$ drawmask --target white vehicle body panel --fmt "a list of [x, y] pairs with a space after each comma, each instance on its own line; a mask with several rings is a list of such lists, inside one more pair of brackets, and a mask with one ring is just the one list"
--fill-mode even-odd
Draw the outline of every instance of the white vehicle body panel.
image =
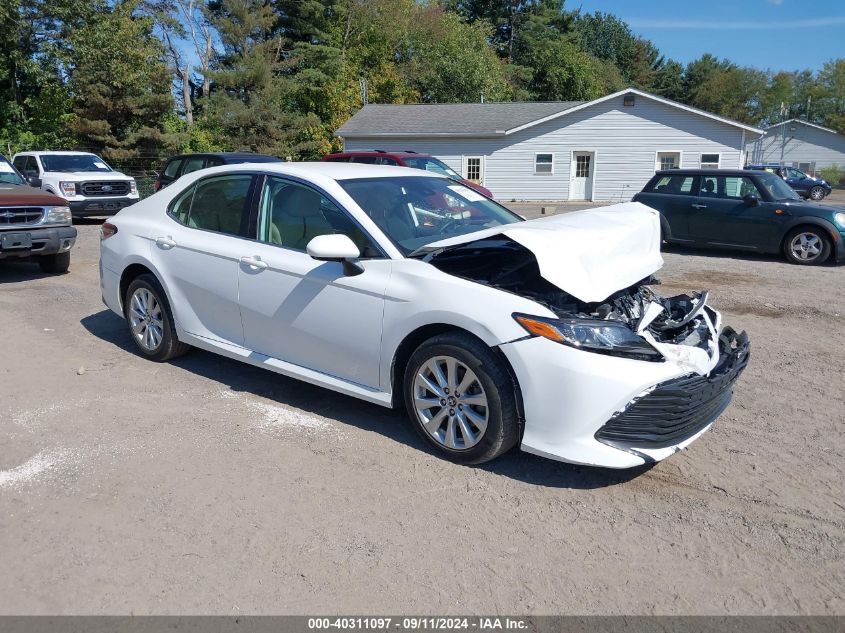
[[[716, 343], [707, 350], [652, 342], [667, 357], [660, 363], [590, 353], [530, 335], [511, 317], [515, 312], [556, 319], [555, 313], [536, 301], [443, 272], [420, 258], [405, 258], [334, 179], [407, 175], [407, 169], [338, 163], [228, 165], [187, 175], [176, 184], [119, 213], [111, 221], [120, 229], [101, 246], [101, 277], [104, 302], [122, 316], [121, 275], [132, 265], [144, 265], [158, 278], [170, 300], [179, 340], [241, 361], [386, 406], [396, 405], [393, 361], [402, 342], [420, 328], [440, 325], [463, 329], [502, 352], [518, 383], [524, 408], [523, 450], [574, 463], [626, 468], [663, 458], [691, 443], [700, 433], [674, 446], [657, 450], [626, 451], [597, 441], [593, 436], [609, 417], [658, 383], [692, 373], [706, 375], [720, 359]], [[253, 240], [185, 227], [165, 213], [169, 202], [195, 181], [215, 174], [253, 171], [302, 179], [333, 197], [377, 242], [388, 257], [360, 261], [364, 272], [346, 277], [339, 262], [320, 262], [301, 252]], [[582, 301], [597, 301], [654, 273], [663, 264], [659, 252], [659, 225], [656, 213], [642, 205], [631, 203], [547, 219], [502, 226], [429, 245], [440, 248], [502, 233], [535, 253], [543, 277]], [[706, 317], [714, 334], [720, 329], [719, 315]], [[240, 259], [262, 262], [258, 269]]]

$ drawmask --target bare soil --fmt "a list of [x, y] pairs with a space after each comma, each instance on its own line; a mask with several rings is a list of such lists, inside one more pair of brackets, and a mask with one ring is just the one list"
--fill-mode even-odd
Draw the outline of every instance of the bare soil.
[[738, 384], [734, 401], [715, 426], [689, 449], [646, 471], [622, 472], [571, 466], [516, 452], [480, 469], [453, 465], [429, 454], [402, 415], [199, 351], [168, 364], [153, 364], [134, 354], [124, 323], [101, 304], [97, 269], [98, 225], [85, 223], [67, 276], [44, 276], [31, 264], [0, 265], [0, 561], [0, 614], [350, 613], [487, 614], [845, 614], [845, 333], [845, 266], [797, 267], [776, 258], [671, 249], [661, 275], [665, 294], [706, 288], [729, 324], [748, 331], [753, 344], [751, 364]]

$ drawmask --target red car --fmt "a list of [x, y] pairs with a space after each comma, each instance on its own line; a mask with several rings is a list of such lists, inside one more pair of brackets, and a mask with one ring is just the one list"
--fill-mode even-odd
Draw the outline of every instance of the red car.
[[440, 160], [430, 155], [409, 151], [360, 150], [356, 151], [339, 152], [327, 155], [323, 159], [324, 161], [339, 162], [346, 162], [400, 166], [420, 169], [441, 174], [458, 182], [476, 191], [489, 198], [493, 197], [492, 193], [487, 189], [479, 184], [464, 178], [458, 173]]

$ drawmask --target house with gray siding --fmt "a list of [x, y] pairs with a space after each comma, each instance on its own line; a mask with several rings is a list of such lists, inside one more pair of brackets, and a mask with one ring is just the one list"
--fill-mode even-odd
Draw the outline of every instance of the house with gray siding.
[[365, 106], [337, 131], [347, 151], [368, 149], [411, 150], [436, 156], [465, 177], [489, 188], [496, 198], [504, 200], [580, 200], [627, 201], [660, 169], [709, 167], [740, 168], [746, 164], [746, 145], [763, 134], [761, 130], [635, 89], [627, 89], [592, 101], [440, 104], [374, 104]]
[[812, 175], [816, 174], [823, 168], [835, 165], [845, 168], [845, 136], [827, 128], [796, 119], [791, 119], [765, 129], [765, 135], [749, 143], [747, 150], [749, 163], [755, 164], [766, 163], [785, 163]]

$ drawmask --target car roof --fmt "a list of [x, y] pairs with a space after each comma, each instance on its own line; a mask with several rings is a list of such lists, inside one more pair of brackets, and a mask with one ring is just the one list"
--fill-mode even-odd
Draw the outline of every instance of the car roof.
[[[261, 163], [260, 168], [263, 172], [284, 175], [298, 176], [306, 178], [321, 177], [326, 177], [336, 181], [367, 178], [410, 177], [443, 178], [443, 176], [435, 173], [422, 170], [413, 170], [412, 174], [407, 167], [321, 161], [311, 162], [293, 162]], [[252, 163], [238, 163], [240, 164], [218, 166], [194, 172], [190, 175], [199, 174], [229, 173], [236, 171], [248, 171], [258, 164]]]
[[192, 157], [216, 157], [225, 160], [229, 160], [241, 162], [246, 162], [250, 161], [257, 162], [283, 162], [283, 159], [275, 156], [259, 154], [248, 152], [197, 152], [193, 153], [183, 154], [172, 156], [166, 160], [168, 161]]
[[38, 156], [45, 155], [91, 155], [98, 156], [92, 152], [80, 151], [51, 151], [45, 150], [43, 151], [27, 151], [19, 152], [15, 155], [34, 155]]
[[412, 150], [400, 150], [394, 151], [374, 149], [370, 150], [352, 150], [332, 153], [327, 156], [386, 156], [415, 157], [431, 157], [430, 154], [416, 152]]
[[755, 174], [757, 173], [747, 169], [705, 169], [699, 168], [697, 169], [680, 169], [658, 170], [655, 174], [660, 176], [683, 175], [697, 176], [704, 175], [742, 175]]

